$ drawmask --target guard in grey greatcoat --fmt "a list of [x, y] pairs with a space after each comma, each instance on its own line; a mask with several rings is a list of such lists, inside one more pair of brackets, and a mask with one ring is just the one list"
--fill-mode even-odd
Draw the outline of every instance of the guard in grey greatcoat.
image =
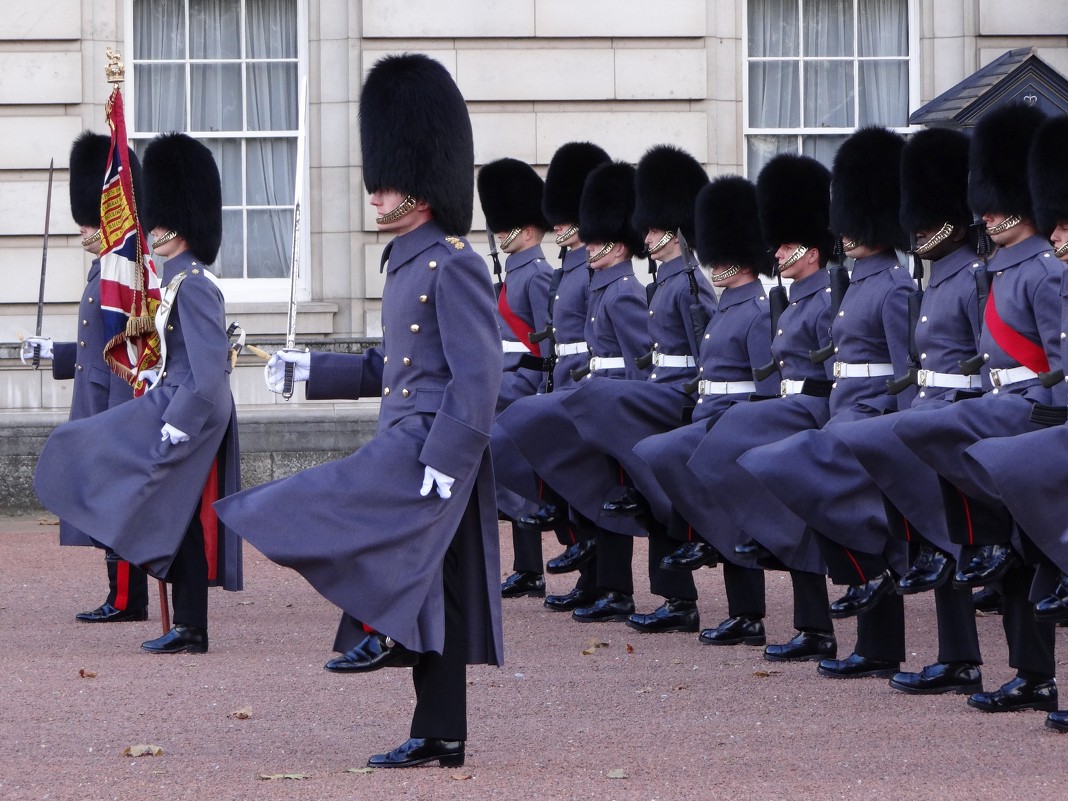
[[[570, 372], [588, 364], [589, 348], [583, 337], [590, 294], [590, 276], [586, 248], [578, 233], [580, 199], [587, 175], [598, 166], [611, 160], [606, 152], [588, 141], [562, 144], [549, 162], [544, 188], [542, 210], [561, 248], [561, 267], [552, 274], [549, 291], [547, 328], [534, 333], [551, 347], [544, 392], [565, 393], [577, 386]], [[545, 606], [555, 611], [566, 611], [595, 599], [596, 587], [592, 561], [595, 555], [597, 525], [568, 507], [566, 501], [537, 475], [509, 437], [501, 433], [495, 423], [490, 439], [497, 487], [498, 509], [519, 522], [519, 536], [513, 538], [516, 571], [527, 575], [505, 581], [521, 591], [524, 582], [533, 579], [533, 586], [527, 594], [544, 594], [544, 584], [536, 579], [543, 569], [541, 531], [553, 529], [565, 551], [544, 566], [551, 573], [580, 572], [576, 588], [565, 594], [547, 596]], [[521, 398], [519, 403], [531, 403], [536, 408], [541, 402]], [[545, 437], [553, 437], [555, 432], [545, 431]]]
[[[644, 291], [634, 275], [631, 255], [643, 248], [642, 239], [630, 223], [634, 207], [634, 167], [619, 162], [602, 164], [589, 174], [580, 199], [579, 235], [586, 244], [593, 275], [583, 340], [589, 345], [588, 363], [573, 375], [582, 384], [611, 380], [644, 378], [649, 369], [638, 367], [637, 359], [649, 351], [646, 323], [648, 312]], [[566, 498], [570, 506], [590, 520], [598, 520], [608, 486], [619, 486], [619, 465], [604, 453], [587, 447], [563, 403], [573, 392], [554, 392], [519, 400], [497, 418], [501, 436], [507, 436], [541, 478]], [[628, 598], [634, 593], [629, 568], [613, 576], [607, 572], [615, 563], [604, 564], [597, 558], [597, 587]], [[567, 605], [586, 599], [597, 593], [568, 593]], [[638, 524], [628, 519], [630, 533], [639, 532]]]
[[382, 397], [377, 436], [350, 456], [244, 492], [218, 505], [219, 515], [273, 561], [300, 571], [318, 592], [345, 611], [337, 645], [344, 647], [355, 636], [363, 639], [325, 667], [334, 672], [361, 673], [389, 666], [412, 666], [416, 697], [410, 739], [391, 751], [370, 757], [371, 767], [405, 767], [434, 761], [451, 766], [464, 764], [466, 736], [466, 664], [503, 663], [499, 583], [499, 548], [493, 474], [488, 447], [503, 359], [492, 285], [484, 262], [461, 236], [470, 229], [473, 198], [473, 142], [466, 102], [441, 64], [419, 53], [384, 57], [371, 68], [361, 95], [360, 129], [365, 181], [381, 232], [395, 235], [382, 256], [386, 277], [382, 307], [383, 346], [357, 355], [284, 351], [271, 358], [272, 382], [279, 384], [285, 361], [295, 364], [294, 380], [305, 380], [308, 399]]
[[[791, 280], [788, 304], [779, 318], [772, 341], [772, 370], [778, 370], [781, 398], [730, 406], [694, 450], [685, 467], [704, 494], [703, 502], [688, 511], [689, 521], [723, 555], [751, 568], [757, 564], [790, 569], [793, 588], [795, 626], [799, 632], [789, 643], [768, 645], [763, 654], [771, 661], [805, 661], [835, 655], [837, 646], [829, 613], [824, 563], [814, 539], [802, 536], [806, 525], [737, 465], [737, 459], [753, 446], [776, 441], [799, 431], [821, 426], [829, 418], [830, 362], [814, 363], [811, 353], [828, 346], [831, 323], [831, 295], [826, 264], [834, 244], [829, 227], [830, 172], [812, 158], [782, 153], [764, 167], [757, 179], [758, 209], [764, 241], [774, 250], [780, 275]], [[751, 539], [757, 531], [769, 531], [774, 527], [793, 532], [793, 549], [780, 551], [774, 560]]]
[[[732, 404], [747, 402], [752, 395], [770, 396], [779, 392], [778, 374], [771, 370], [759, 381], [754, 380], [753, 369], [765, 366], [771, 357], [770, 310], [767, 295], [758, 276], [771, 274], [772, 261], [760, 234], [755, 185], [737, 175], [717, 178], [699, 192], [695, 210], [695, 247], [701, 263], [709, 267], [712, 284], [723, 289], [700, 341], [698, 395], [690, 424], [644, 438], [633, 449], [652, 477], [647, 481], [634, 479], [639, 490], [648, 498], [663, 495], [671, 506], [671, 517], [665, 532], [657, 528], [650, 529], [650, 550], [658, 550], [661, 569], [687, 571], [718, 561], [718, 555], [690, 522], [707, 495], [686, 472], [684, 464], [710, 428]], [[764, 645], [764, 571], [723, 560], [723, 581], [728, 603], [728, 619], [701, 633], [701, 643]], [[653, 581], [653, 593], [662, 594]]]
[[[94, 257], [80, 303], [78, 320], [82, 321], [78, 342], [53, 342], [50, 338], [28, 337], [23, 346], [23, 361], [32, 355], [34, 344], [39, 347], [39, 358], [52, 359], [52, 377], [56, 380], [73, 380], [69, 420], [77, 420], [99, 413], [133, 398], [133, 388], [112, 371], [102, 356], [107, 342], [100, 306], [100, 259]], [[101, 193], [111, 145], [110, 137], [85, 131], [74, 141], [70, 156], [70, 205], [73, 218], [80, 228], [83, 249], [98, 257], [101, 249], [100, 218]], [[108, 550], [105, 554], [109, 591], [105, 602], [94, 610], [78, 613], [76, 619], [83, 622], [109, 622], [142, 621], [147, 619], [147, 577], [141, 569]], [[95, 545], [90, 538], [65, 520], [59, 520], [59, 540], [61, 545]], [[135, 196], [141, 189], [141, 168], [136, 156], [131, 149], [129, 156]]]
[[1053, 711], [1056, 707], [1053, 624], [1036, 622], [1028, 594], [1035, 570], [1022, 562], [1012, 543], [1013, 523], [992, 480], [965, 457], [966, 448], [987, 437], [1006, 437], [1040, 429], [1049, 404], [1065, 406], [1064, 384], [1045, 388], [1038, 374], [1061, 369], [1061, 287], [1064, 268], [1048, 248], [1047, 240], [1037, 236], [1026, 174], [1028, 148], [1044, 117], [1040, 110], [1017, 103], [989, 111], [976, 127], [969, 151], [969, 204], [999, 248], [985, 267], [990, 281], [981, 339], [983, 395], [922, 414], [903, 415], [892, 431], [943, 479], [948, 528], [951, 539], [964, 547], [954, 582], [965, 587], [1001, 582], [1004, 601], [1003, 621], [1009, 645], [1010, 664], [1017, 669], [1017, 676], [994, 692], [976, 693], [968, 699], [971, 706], [991, 712], [1033, 708]]
[[[504, 355], [504, 370], [497, 402], [497, 414], [519, 398], [536, 394], [546, 381], [543, 367], [551, 351], [551, 341], [532, 342], [531, 334], [544, 330], [547, 324], [549, 286], [552, 270], [542, 251], [541, 242], [549, 226], [542, 211], [544, 182], [531, 166], [515, 159], [505, 158], [484, 165], [478, 173], [477, 188], [488, 231], [498, 239], [500, 250], [507, 254], [504, 281], [498, 284], [498, 321]], [[497, 507], [511, 518], [514, 560], [512, 573], [502, 585], [502, 596], [545, 595], [541, 551], [541, 529], [520, 526], [515, 516], [534, 513], [538, 507], [532, 502], [519, 500], [518, 514], [515, 494], [498, 484], [497, 494], [504, 497]], [[499, 262], [494, 254], [494, 268], [499, 272]], [[503, 461], [509, 456], [502, 453], [497, 456]], [[502, 507], [512, 509], [511, 516]]]
[[236, 420], [229, 385], [230, 362], [223, 297], [206, 266], [214, 262], [221, 242], [222, 210], [220, 177], [209, 149], [184, 134], [166, 134], [151, 141], [144, 154], [143, 218], [154, 239], [154, 254], [165, 258], [163, 299], [155, 320], [164, 354], [151, 388], [142, 396], [100, 414], [60, 426], [47, 441], [37, 468], [34, 485], [44, 505], [120, 555], [172, 583], [174, 627], [161, 637], [141, 645], [152, 653], [201, 653], [207, 650], [207, 589], [213, 583], [233, 590], [242, 589], [241, 542], [214, 518], [211, 502], [236, 490], [240, 481]]
[[[680, 427], [695, 404], [693, 391], [682, 386], [696, 378], [701, 336], [716, 300], [711, 285], [693, 260], [688, 243], [694, 240], [694, 213], [696, 197], [709, 180], [703, 167], [688, 153], [669, 145], [657, 145], [645, 153], [637, 165], [632, 226], [643, 235], [650, 259], [660, 263], [647, 291], [649, 300], [647, 331], [654, 348], [646, 358], [653, 369], [642, 382], [588, 382], [563, 402], [586, 446], [609, 455], [619, 466], [626, 484], [621, 494], [614, 482], [605, 485], [602, 511], [608, 515], [645, 516], [638, 522], [647, 530], [662, 534], [671, 518], [670, 501], [657, 489], [646, 464], [635, 456], [632, 448], [647, 436]], [[664, 571], [659, 562], [674, 548], [666, 536], [657, 536], [650, 544], [648, 566], [652, 591], [668, 599], [653, 615], [622, 615], [631, 627], [647, 632], [698, 631], [697, 591], [690, 572]], [[607, 531], [599, 537], [597, 549], [599, 569], [615, 577], [615, 584], [633, 584], [631, 558], [633, 547], [627, 525], [617, 534], [618, 521], [602, 514], [600, 523]], [[610, 587], [600, 587], [605, 593], [594, 605], [573, 610], [574, 618], [585, 620], [621, 619], [620, 602], [609, 594]]]
[[[844, 253], [854, 259], [849, 288], [832, 323], [835, 381], [830, 397], [831, 418], [825, 425], [749, 451], [740, 460], [740, 466], [756, 478], [815, 533], [835, 584], [862, 585], [863, 601], [851, 592], [830, 607], [833, 618], [861, 612], [856, 648], [847, 659], [823, 659], [818, 672], [832, 677], [892, 676], [904, 659], [904, 606], [888, 571], [871, 575], [847, 546], [866, 537], [886, 547], [875, 560], [880, 567], [887, 561], [900, 573], [906, 566], [905, 544], [890, 539], [881, 493], [833, 432], [840, 425], [894, 411], [907, 396], [890, 394], [886, 380], [908, 372], [908, 300], [915, 287], [909, 273], [898, 263], [894, 249], [906, 247], [907, 239], [899, 222], [902, 137], [880, 127], [861, 128], [841, 145], [835, 157], [831, 185], [831, 226], [842, 239]], [[752, 531], [754, 537], [775, 553], [781, 531]]]

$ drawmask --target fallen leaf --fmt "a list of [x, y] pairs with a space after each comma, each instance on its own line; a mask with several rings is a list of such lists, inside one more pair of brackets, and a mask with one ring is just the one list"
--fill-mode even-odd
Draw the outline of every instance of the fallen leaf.
[[689, 689], [689, 685], [681, 684], [679, 685], [675, 685], [673, 689], [677, 691], [679, 691]]
[[753, 673], [754, 676], [763, 678], [770, 677], [774, 675], [778, 675], [781, 671], [773, 670], [759, 670]]
[[98, 674], [96, 672], [82, 668], [79, 671], [79, 675], [81, 678], [85, 678], [89, 679], [96, 678]]
[[277, 774], [260, 774], [259, 778], [263, 780], [301, 780], [309, 778], [311, 777], [309, 775], [300, 773], [281, 773]]
[[635, 691], [636, 694], [640, 694], [652, 692], [652, 688], [651, 688], [647, 686], [640, 689], [636, 690]]
[[614, 769], [607, 772], [607, 778], [614, 779], [624, 779], [628, 777], [623, 769]]
[[355, 768], [350, 768], [345, 771], [346, 773], [363, 774], [370, 774], [374, 772], [374, 769], [369, 767], [353, 767]]
[[56, 518], [39, 518], [37, 522], [39, 525], [46, 526], [58, 526], [60, 521]]
[[586, 648], [581, 651], [582, 655], [591, 655], [599, 649], [609, 647], [610, 643], [601, 641], [596, 639], [589, 640]]
[[630, 654], [635, 652], [634, 648], [631, 644], [627, 644], [626, 647], [626, 653]]
[[141, 744], [127, 747], [123, 749], [122, 754], [128, 757], [157, 756], [163, 755], [163, 750], [160, 746], [152, 744]]
[[226, 717], [237, 720], [246, 720], [252, 717], [252, 710], [250, 706], [246, 706], [228, 714]]
[[252, 601], [245, 600], [243, 601], [239, 601], [238, 600], [237, 605], [241, 605], [245, 606], [248, 605], [252, 605], [255, 603]]
[[459, 781], [467, 780], [473, 778], [473, 774], [466, 772], [459, 772], [457, 773], [452, 773], [450, 776], [451, 779]]

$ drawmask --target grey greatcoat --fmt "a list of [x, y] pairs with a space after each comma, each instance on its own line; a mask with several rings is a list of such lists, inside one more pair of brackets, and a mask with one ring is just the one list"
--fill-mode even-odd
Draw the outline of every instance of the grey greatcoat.
[[[34, 485], [43, 505], [128, 561], [159, 577], [165, 577], [203, 497], [222, 497], [237, 490], [240, 482], [236, 418], [229, 386], [230, 364], [223, 295], [202, 265], [188, 252], [169, 258], [165, 265], [165, 283], [185, 270], [165, 331], [160, 332], [167, 342], [167, 366], [159, 384], [140, 397], [102, 413], [59, 426], [47, 440], [37, 468]], [[241, 544], [232, 531], [220, 525], [215, 539], [207, 526], [205, 532], [210, 582], [235, 591], [242, 588]], [[189, 441], [173, 445], [160, 439], [164, 422], [190, 435]], [[217, 485], [205, 490], [217, 463]]]
[[[545, 373], [538, 370], [518, 366], [522, 356], [526, 354], [542, 359], [548, 357], [552, 343], [545, 339], [530, 350], [529, 333], [520, 340], [507, 317], [512, 316], [521, 328], [525, 327], [534, 332], [543, 330], [547, 323], [549, 286], [552, 270], [539, 245], [508, 255], [505, 264], [506, 275], [498, 301], [498, 321], [502, 343], [505, 348], [503, 376], [497, 402], [497, 412], [501, 411], [518, 398], [535, 394], [544, 383]], [[525, 346], [523, 350], [513, 349], [517, 346]]]
[[[445, 636], [443, 565], [449, 549], [458, 554], [459, 596], [466, 631], [466, 663], [500, 664], [503, 659], [499, 581], [499, 548], [493, 476], [487, 444], [502, 370], [501, 338], [494, 313], [493, 288], [484, 263], [464, 239], [446, 236], [434, 219], [394, 239], [382, 256], [387, 264], [382, 306], [383, 345], [359, 355], [312, 353], [308, 399], [382, 397], [376, 436], [354, 454], [238, 494], [217, 504], [218, 515], [271, 560], [299, 571], [316, 590], [351, 616], [414, 651], [442, 653]], [[419, 495], [426, 465], [456, 479], [449, 499]], [[344, 621], [338, 647], [345, 642]]]

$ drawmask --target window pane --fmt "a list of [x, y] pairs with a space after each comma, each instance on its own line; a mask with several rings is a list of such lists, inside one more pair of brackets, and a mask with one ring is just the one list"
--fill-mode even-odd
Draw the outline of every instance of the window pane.
[[240, 65], [194, 64], [190, 66], [191, 85], [191, 128], [195, 131], [242, 131], [241, 77]]
[[288, 277], [290, 272], [293, 214], [291, 210], [248, 210], [248, 244], [247, 248], [248, 268], [248, 278], [271, 278]]
[[906, 0], [859, 0], [858, 41], [858, 53], [861, 57], [882, 56], [908, 56], [908, 16]]
[[859, 81], [859, 125], [880, 125], [890, 127], [906, 126], [908, 122], [908, 64], [903, 61], [887, 61], [883, 62], [860, 62]]
[[839, 135], [802, 136], [802, 151], [803, 155], [811, 156], [825, 165], [829, 170], [832, 166], [834, 155], [847, 137]]
[[189, 0], [190, 40], [191, 58], [199, 59], [240, 58], [240, 0]]
[[165, 132], [172, 131], [183, 131], [187, 129], [185, 110], [185, 68], [180, 65], [153, 65], [135, 64], [134, 69], [136, 92], [136, 104], [135, 117], [137, 130]]
[[747, 168], [749, 177], [754, 181], [761, 170], [771, 158], [779, 153], [796, 153], [798, 148], [798, 136], [748, 136], [747, 141]]
[[210, 149], [220, 172], [222, 187], [222, 201], [224, 206], [240, 206], [244, 204], [242, 182], [242, 145], [240, 140], [232, 139], [207, 139], [201, 141]]
[[749, 0], [748, 13], [748, 56], [753, 57], [795, 57], [799, 55], [798, 16], [798, 0]]
[[295, 130], [297, 126], [297, 65], [293, 63], [276, 63], [274, 64], [250, 64], [247, 68], [247, 77], [248, 85], [247, 98], [248, 130]]
[[234, 211], [223, 210], [223, 230], [221, 247], [219, 255], [216, 260], [213, 271], [218, 277], [227, 278], [244, 278], [244, 247], [243, 214], [240, 210]]
[[297, 10], [295, 0], [246, 0], [246, 50], [248, 58], [297, 58]]
[[803, 55], [807, 57], [818, 57], [841, 56], [850, 57], [854, 56], [853, 35], [853, 0], [806, 0], [804, 7], [804, 48]]
[[246, 156], [247, 184], [246, 205], [291, 205], [294, 201], [296, 139], [284, 139], [248, 140]]
[[185, 57], [185, 17], [183, 0], [139, 0], [133, 3], [134, 25], [134, 59], [179, 59]]
[[797, 127], [800, 123], [800, 100], [798, 70], [798, 62], [754, 62], [749, 65], [749, 126], [754, 127]]
[[805, 112], [804, 127], [853, 127], [854, 121], [853, 62], [830, 62], [817, 61], [804, 63]]

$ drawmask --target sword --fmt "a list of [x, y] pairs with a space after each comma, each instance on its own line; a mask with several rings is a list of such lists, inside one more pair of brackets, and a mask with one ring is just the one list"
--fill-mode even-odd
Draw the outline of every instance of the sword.
[[[50, 162], [46, 203], [46, 208], [42, 250], [41, 269], [35, 333], [38, 338], [42, 335], [46, 271], [49, 234], [50, 215], [54, 168], [54, 157]], [[34, 369], [39, 369], [40, 363], [40, 345], [36, 343], [33, 347], [32, 365]]]
[[[307, 81], [305, 80], [299, 92], [299, 114], [296, 167], [294, 194], [294, 220], [293, 225], [289, 303], [287, 317], [287, 331], [285, 349], [290, 350], [295, 349], [296, 341], [296, 288], [299, 264], [301, 212], [303, 189], [303, 176]], [[282, 397], [287, 400], [291, 399], [294, 389], [294, 365], [287, 361], [285, 368]]]
[[493, 231], [489, 230], [488, 225], [486, 233], [489, 246], [489, 252], [492, 259], [496, 293], [499, 298], [503, 284], [502, 273], [502, 269], [499, 258], [496, 237]]

